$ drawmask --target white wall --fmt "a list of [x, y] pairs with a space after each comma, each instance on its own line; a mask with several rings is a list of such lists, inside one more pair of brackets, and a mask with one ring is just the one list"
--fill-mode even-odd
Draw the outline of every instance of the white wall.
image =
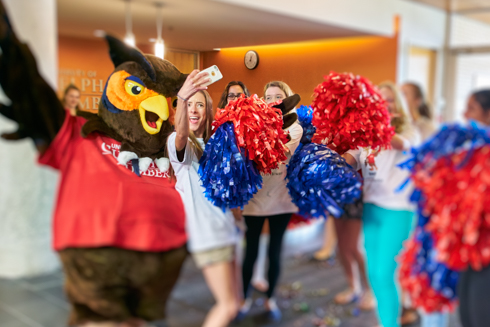
[[452, 30], [453, 30], [451, 37], [451, 47], [467, 47], [490, 46], [490, 25], [471, 19], [461, 16], [455, 15], [452, 22], [453, 26]]
[[477, 89], [486, 88], [490, 88], [490, 53], [488, 54], [471, 54], [461, 55], [456, 59], [455, 76], [455, 82], [454, 103], [454, 111], [452, 119], [462, 121], [468, 98], [471, 93]]
[[426, 6], [402, 0], [395, 0], [395, 13], [400, 16], [401, 22], [399, 38], [399, 53], [398, 72], [397, 76], [398, 82], [402, 82], [406, 80], [409, 74], [408, 69], [409, 52], [410, 46], [414, 46], [437, 50], [441, 50], [444, 45], [445, 31], [445, 14], [443, 11]]
[[442, 95], [443, 91], [444, 67], [445, 60], [444, 53], [445, 34], [446, 24], [446, 14], [441, 10], [428, 6], [404, 0], [395, 0], [396, 12], [400, 17], [401, 21], [399, 36], [399, 48], [397, 74], [397, 82], [400, 84], [408, 80], [418, 80], [413, 78], [414, 72], [411, 65], [410, 47], [414, 46], [422, 48], [431, 49], [437, 51], [437, 58], [436, 73], [434, 89], [434, 98], [430, 99], [433, 103], [436, 117], [440, 115], [445, 103]]
[[[0, 273], [0, 277], [19, 277], [35, 275], [49, 272], [59, 267], [57, 257], [51, 249], [51, 228], [52, 210], [57, 177], [55, 173], [47, 168], [39, 167], [36, 163], [37, 154], [31, 141], [27, 140], [15, 142], [7, 142], [0, 139]], [[5, 6], [19, 38], [29, 44], [36, 58], [42, 74], [55, 87], [57, 78], [57, 31], [56, 0], [2, 0]], [[16, 124], [0, 116], [0, 132], [12, 131], [16, 129]], [[8, 101], [2, 93], [0, 97], [1, 102]]]
[[217, 1], [261, 10], [268, 11], [317, 22], [336, 25], [342, 27], [353, 29], [360, 30], [366, 33], [382, 35], [392, 35], [393, 31], [393, 0], [266, 0], [213, 0]]

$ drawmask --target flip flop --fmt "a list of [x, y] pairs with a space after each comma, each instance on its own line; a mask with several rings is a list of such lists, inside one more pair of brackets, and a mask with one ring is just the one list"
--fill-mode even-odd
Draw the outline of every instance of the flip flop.
[[355, 291], [351, 289], [347, 289], [335, 295], [334, 299], [335, 303], [342, 305], [345, 305], [358, 301], [359, 297], [359, 295], [355, 293]]

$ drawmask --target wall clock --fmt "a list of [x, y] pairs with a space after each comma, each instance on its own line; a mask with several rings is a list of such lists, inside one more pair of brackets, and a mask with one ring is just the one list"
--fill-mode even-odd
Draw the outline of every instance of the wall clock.
[[252, 50], [250, 50], [245, 54], [244, 61], [245, 65], [248, 69], [252, 70], [256, 68], [258, 66], [259, 62], [259, 58], [258, 53]]

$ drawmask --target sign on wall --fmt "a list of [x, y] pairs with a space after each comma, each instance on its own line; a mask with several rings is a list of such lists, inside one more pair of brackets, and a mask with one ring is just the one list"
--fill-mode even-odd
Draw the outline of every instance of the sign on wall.
[[65, 89], [68, 85], [72, 84], [79, 88], [81, 92], [80, 106], [82, 110], [97, 111], [101, 96], [105, 85], [103, 84], [108, 76], [99, 76], [96, 70], [68, 69], [60, 68], [59, 75], [59, 88], [60, 98], [62, 97]]

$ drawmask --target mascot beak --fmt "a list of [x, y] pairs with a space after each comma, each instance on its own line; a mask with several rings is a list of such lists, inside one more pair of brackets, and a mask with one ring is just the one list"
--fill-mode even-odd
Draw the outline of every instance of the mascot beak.
[[157, 95], [146, 99], [140, 103], [139, 108], [140, 117], [143, 127], [147, 133], [152, 134], [156, 134], [160, 131], [163, 121], [167, 120], [169, 116], [169, 111], [168, 104], [166, 98], [161, 95]]

